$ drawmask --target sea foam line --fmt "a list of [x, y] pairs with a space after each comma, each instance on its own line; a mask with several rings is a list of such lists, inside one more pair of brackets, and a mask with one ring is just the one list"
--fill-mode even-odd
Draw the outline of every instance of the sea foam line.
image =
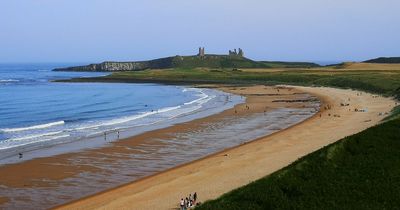
[[[125, 123], [144, 118], [149, 116], [168, 112], [182, 108], [183, 107], [179, 105], [177, 106], [170, 107], [160, 108], [162, 109], [146, 112], [145, 112], [135, 115], [127, 117], [111, 120], [110, 121], [98, 124], [75, 128], [74, 130], [99, 129], [97, 128], [104, 126], [108, 126]], [[201, 90], [193, 89], [195, 88], [190, 88], [190, 90], [194, 90], [200, 93], [199, 96], [201, 97], [191, 101], [183, 104], [183, 106], [184, 106], [191, 105], [196, 103], [200, 106], [196, 106], [196, 109], [190, 111], [194, 111], [201, 107], [202, 103], [203, 104], [216, 97], [214, 96], [210, 96], [206, 94]], [[171, 117], [175, 117], [185, 113], [182, 113]], [[188, 89], [184, 89], [183, 92], [189, 91], [188, 90]]]
[[[0, 150], [4, 150], [18, 147], [23, 146], [29, 145], [31, 144], [44, 142], [49, 141], [56, 139], [69, 137], [71, 135], [67, 134], [63, 134], [58, 136], [52, 135], [46, 135], [43, 137], [50, 136], [54, 138], [42, 138], [44, 139], [28, 142], [21, 144], [22, 143], [11, 145], [6, 143], [16, 142], [16, 139], [11, 139], [4, 141], [0, 142]], [[5, 145], [2, 145], [3, 144]]]
[[2, 143], [5, 142], [3, 143], [15, 141], [19, 141], [23, 140], [36, 138], [40, 137], [53, 136], [61, 133], [64, 131], [59, 131], [55, 132], [51, 132], [42, 134], [32, 135], [22, 137], [18, 138], [9, 139], [2, 141]]
[[53, 122], [45, 124], [31, 126], [27, 127], [17, 128], [8, 128], [0, 129], [0, 132], [5, 133], [13, 132], [17, 132], [29, 130], [33, 130], [47, 128], [54, 126], [66, 124], [65, 123], [64, 121], [56, 121], [58, 122]]
[[13, 79], [1, 79], [0, 82], [5, 82], [3, 83], [10, 82], [19, 82], [19, 80]]

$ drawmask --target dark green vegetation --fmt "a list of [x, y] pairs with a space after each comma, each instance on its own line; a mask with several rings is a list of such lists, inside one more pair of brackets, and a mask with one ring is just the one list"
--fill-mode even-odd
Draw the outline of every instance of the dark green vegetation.
[[274, 68], [278, 67], [285, 68], [307, 68], [320, 66], [316, 64], [304, 62], [270, 62], [264, 61], [260, 62], [239, 56], [217, 55], [208, 54], [202, 57], [198, 56], [176, 56], [157, 59], [148, 61], [126, 62], [105, 62], [98, 64], [92, 64], [85, 66], [81, 66], [55, 69], [55, 71], [135, 71], [149, 69], [157, 69], [180, 68], [196, 68], [200, 67], [209, 68]]
[[194, 68], [198, 67], [211, 68], [264, 68], [269, 67], [261, 62], [254, 61], [244, 57], [236, 56], [214, 55], [207, 55], [203, 57], [195, 56], [177, 56], [172, 65], [171, 68]]
[[387, 64], [394, 63], [400, 63], [400, 57], [382, 57], [378, 58], [365, 61], [363, 62], [368, 63], [389, 63]]
[[266, 65], [267, 67], [272, 68], [307, 68], [320, 67], [319, 65], [314, 63], [308, 62], [290, 62], [272, 61], [259, 61], [262, 63]]
[[400, 100], [400, 71], [397, 70], [389, 71], [353, 70], [342, 70], [321, 68], [312, 70], [305, 69], [273, 70], [265, 70], [261, 69], [251, 70], [213, 69], [194, 69], [178, 68], [180, 69], [162, 70], [150, 70], [131, 72], [117, 72], [105, 77], [97, 78], [86, 78], [72, 80], [77, 82], [90, 81], [117, 82], [139, 82], [162, 83], [184, 84], [201, 83], [249, 84], [282, 84], [328, 86], [344, 88], [351, 88], [384, 95], [389, 96], [397, 96]]
[[400, 148], [400, 118], [374, 127], [355, 135], [346, 138], [302, 158], [285, 168], [266, 177], [224, 195], [216, 200], [205, 203], [197, 209], [201, 210], [218, 209], [398, 209], [400, 205], [400, 158], [399, 154]]

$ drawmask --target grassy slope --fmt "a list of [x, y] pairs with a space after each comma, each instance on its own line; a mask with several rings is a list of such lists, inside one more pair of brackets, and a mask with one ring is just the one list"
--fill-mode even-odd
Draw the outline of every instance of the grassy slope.
[[357, 89], [380, 94], [391, 95], [397, 95], [400, 99], [400, 71], [376, 71], [370, 70], [366, 71], [360, 70], [345, 70], [329, 69], [307, 70], [291, 70], [269, 71], [268, 70], [255, 72], [250, 71], [238, 71], [215, 69], [191, 69], [179, 68], [181, 69], [161, 70], [150, 70], [135, 72], [119, 72], [103, 78], [103, 80], [129, 81], [130, 80], [138, 81], [177, 82], [191, 82], [245, 84], [247, 83], [268, 84], [285, 84], [308, 85], [330, 86], [337, 87]]
[[319, 65], [315, 64], [316, 63], [304, 62], [289, 62], [271, 61], [259, 61], [262, 63], [266, 65], [271, 68], [306, 68], [319, 67]]
[[400, 63], [400, 57], [381, 57], [379, 58], [373, 59], [365, 61], [363, 62], [368, 63]]
[[377, 126], [337, 142], [307, 156], [302, 158], [289, 166], [271, 175], [224, 195], [216, 200], [207, 202], [197, 209], [201, 210], [216, 209], [392, 209], [400, 207], [400, 171], [400, 158], [399, 154], [400, 148], [400, 118]]
[[197, 67], [218, 68], [268, 68], [268, 65], [263, 63], [254, 61], [243, 57], [235, 56], [212, 55], [207, 55], [203, 58], [196, 56], [178, 56], [173, 59], [172, 67], [179, 68], [190, 68]]
[[[92, 64], [88, 65], [53, 69], [56, 71], [115, 71], [115, 69], [126, 70], [134, 70], [157, 69], [180, 68], [197, 68], [201, 67], [212, 68], [283, 68], [300, 68], [319, 67], [319, 65], [314, 63], [300, 62], [271, 62], [263, 61], [261, 62], [252, 60], [244, 57], [239, 56], [217, 55], [207, 54], [203, 57], [195, 56], [175, 56], [156, 59], [147, 61], [127, 62], [114, 62], [110, 61], [97, 64]], [[135, 65], [128, 65], [133, 63]]]

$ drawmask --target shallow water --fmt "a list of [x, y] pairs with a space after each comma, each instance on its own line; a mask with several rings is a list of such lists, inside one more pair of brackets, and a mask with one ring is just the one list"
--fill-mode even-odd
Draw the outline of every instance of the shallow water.
[[[62, 79], [74, 77], [83, 77], [104, 75], [104, 73], [79, 73], [53, 72], [49, 70], [59, 65], [53, 64], [0, 64], [0, 159], [1, 159], [41, 147], [104, 135], [108, 132], [122, 131], [131, 128], [160, 123], [198, 111], [208, 104], [218, 102], [220, 97], [225, 97], [230, 95], [219, 91], [152, 84], [120, 84], [98, 83], [56, 83], [48, 81], [56, 79]], [[215, 107], [228, 108], [240, 102], [240, 98], [231, 97], [230, 103], [216, 104]]]

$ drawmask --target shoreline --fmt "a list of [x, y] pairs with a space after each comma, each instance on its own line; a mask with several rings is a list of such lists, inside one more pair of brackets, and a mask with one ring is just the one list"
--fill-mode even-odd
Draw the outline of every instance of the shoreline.
[[[374, 99], [373, 94], [362, 93], [363, 96], [358, 96], [359, 91], [324, 88], [294, 87], [309, 91], [313, 94], [317, 95], [321, 102], [321, 107], [325, 107], [327, 104], [334, 105], [332, 109], [325, 110], [321, 108], [317, 115], [283, 130], [261, 138], [212, 154], [208, 156], [163, 172], [90, 196], [57, 207], [54, 209], [86, 209], [109, 208], [123, 208], [129, 206], [134, 206], [139, 209], [144, 208], [161, 208], [161, 209], [174, 207], [180, 197], [174, 193], [169, 192], [165, 189], [179, 189], [177, 183], [183, 183], [182, 191], [181, 196], [199, 190], [187, 191], [187, 184], [194, 188], [194, 185], [201, 189], [201, 201], [217, 197], [224, 193], [249, 182], [267, 175], [286, 166], [297, 159], [320, 148], [336, 141], [344, 137], [361, 131], [376, 124], [380, 123], [384, 116], [378, 116], [377, 111], [390, 111], [393, 100], [386, 98]], [[281, 136], [285, 136], [296, 139], [296, 135], [302, 133], [306, 136], [314, 136], [303, 128], [309, 126], [311, 130], [310, 124], [326, 128], [326, 126], [317, 121], [321, 120], [319, 114], [323, 115], [322, 119], [330, 119], [330, 121], [339, 121], [346, 117], [346, 123], [353, 123], [358, 120], [355, 116], [363, 114], [349, 111], [349, 116], [335, 118], [331, 112], [348, 112], [338, 105], [340, 100], [345, 100], [346, 93], [353, 100], [358, 98], [360, 103], [355, 106], [361, 106], [367, 101], [374, 101], [364, 106], [372, 106], [371, 111], [367, 113], [369, 115], [358, 117], [362, 119], [373, 118], [361, 122], [366, 123], [357, 126], [353, 129], [345, 128], [338, 123], [326, 122], [341, 127], [344, 132], [340, 134], [336, 133], [329, 135], [332, 129], [325, 130], [324, 134], [328, 136], [320, 143], [318, 139], [313, 141], [314, 145], [307, 144], [303, 145], [293, 142], [286, 142]], [[239, 180], [240, 184], [236, 183], [233, 187], [225, 182], [227, 188], [222, 190], [215, 186], [220, 186], [214, 177], [220, 175], [237, 181], [230, 173], [238, 172], [238, 162], [242, 161], [242, 167], [249, 167], [243, 162], [243, 158], [237, 158], [227, 164], [226, 168], [233, 169], [229, 172], [219, 172], [222, 159], [229, 159], [232, 155], [226, 156], [227, 153], [240, 153], [240, 156], [251, 156], [252, 154], [243, 153], [251, 148], [254, 153], [262, 149], [267, 150], [266, 145], [278, 147], [282, 147], [285, 151], [268, 151], [275, 157], [269, 157], [267, 161], [279, 162], [267, 170], [255, 176], [248, 174], [243, 175], [245, 180]], [[293, 157], [287, 150], [292, 150], [292, 146], [297, 146], [296, 151], [298, 154]], [[209, 184], [190, 184], [194, 182], [193, 177], [199, 178], [197, 179]], [[166, 202], [162, 204], [155, 202], [152, 195]], [[217, 175], [212, 173], [205, 176], [205, 172], [214, 172], [219, 174]], [[201, 179], [198, 177], [209, 177], [209, 181]], [[257, 162], [259, 157], [252, 157], [252, 159]], [[293, 138], [293, 134], [287, 134], [294, 131], [296, 133]], [[214, 189], [202, 189], [207, 186]], [[284, 156], [284, 154], [291, 156], [290, 158]], [[251, 167], [257, 171], [258, 167]], [[299, 133], [295, 130], [304, 130]], [[198, 168], [204, 168], [199, 171]]]
[[[231, 109], [226, 110], [221, 113], [192, 121], [175, 125], [171, 127], [160, 129], [129, 138], [121, 141], [110, 143], [109, 147], [91, 149], [86, 151], [71, 153], [45, 158], [40, 158], [18, 164], [12, 164], [4, 167], [0, 167], [0, 176], [1, 184], [13, 188], [30, 189], [35, 190], [44, 187], [56, 187], [59, 181], [63, 185], [76, 185], [73, 180], [63, 184], [63, 180], [73, 178], [83, 173], [98, 174], [103, 174], [102, 170], [97, 165], [97, 161], [102, 161], [107, 165], [117, 160], [129, 167], [129, 162], [124, 164], [126, 158], [125, 154], [137, 153], [128, 148], [135, 148], [145, 143], [150, 141], [149, 145], [154, 145], [160, 147], [165, 147], [165, 142], [162, 141], [158, 142], [151, 139], [164, 138], [169, 138], [171, 133], [181, 134], [194, 132], [198, 129], [202, 130], [203, 124], [212, 124], [220, 121], [224, 121], [225, 117], [234, 116], [238, 119], [244, 119], [252, 113], [261, 113], [266, 111], [265, 105], [268, 105], [268, 111], [284, 106], [295, 107], [303, 107], [305, 103], [271, 102], [277, 98], [288, 99], [293, 99], [304, 98], [304, 95], [297, 95], [292, 92], [286, 95], [282, 94], [276, 97], [276, 91], [275, 87], [260, 86], [268, 93], [274, 93], [263, 95], [251, 94], [252, 90], [248, 92], [249, 96], [244, 104], [240, 104]], [[230, 88], [240, 92], [247, 91], [240, 89], [252, 88], [252, 86], [242, 88], [235, 86], [228, 85], [219, 88], [226, 92]], [[123, 183], [129, 182], [129, 180], [136, 180], [136, 177], [121, 171], [123, 180], [129, 179]], [[88, 192], [89, 196], [97, 191], [113, 188], [122, 184], [114, 185], [106, 184], [98, 190], [92, 192]], [[17, 191], [15, 193], [9, 192], [4, 196], [16, 194], [24, 196]], [[245, 107], [248, 102], [252, 110], [246, 110]], [[59, 189], [68, 193], [68, 187]], [[180, 163], [179, 160], [177, 165], [191, 161], [190, 159]], [[165, 170], [167, 168], [163, 168], [154, 172], [157, 173]], [[75, 194], [73, 189], [69, 194]], [[80, 162], [84, 159], [84, 162], [77, 164], [77, 161]], [[114, 175], [109, 173], [110, 179]], [[234, 113], [236, 108], [239, 113]], [[228, 137], [223, 139], [231, 140]], [[4, 190], [10, 191], [6, 187]], [[143, 176], [139, 173], [138, 177]], [[56, 167], [60, 165], [65, 167]], [[145, 173], [145, 177], [149, 175]], [[29, 192], [26, 196], [30, 196]], [[65, 194], [60, 196], [69, 195]]]
[[[53, 209], [71, 209], [69, 206], [77, 203], [109, 193], [118, 190], [122, 188], [131, 186], [133, 184], [143, 182], [168, 173], [172, 171], [178, 170], [185, 167], [201, 162], [214, 157], [223, 156], [230, 151], [237, 149], [243, 146], [248, 144], [252, 144], [262, 140], [267, 137], [271, 137], [294, 127], [299, 126], [299, 125], [315, 118], [321, 113], [324, 112], [321, 108], [320, 110], [310, 117], [300, 122], [266, 136], [259, 137], [253, 140], [248, 141], [236, 146], [230, 147], [208, 155], [198, 159], [185, 163], [151, 175], [137, 179], [137, 180], [111, 188], [101, 192], [95, 193], [95, 194], [83, 197], [68, 203], [63, 204], [50, 208]], [[320, 100], [320, 107], [324, 107], [327, 103], [324, 99], [319, 98]], [[72, 207], [72, 209], [82, 209], [78, 208]], [[86, 207], [81, 208], [86, 210]], [[242, 88], [243, 86], [238, 85]]]
[[[200, 105], [200, 108], [187, 112], [179, 113], [171, 118], [167, 118], [141, 125], [117, 124], [120, 128], [117, 128], [104, 131], [107, 135], [107, 140], [105, 143], [103, 132], [99, 132], [85, 136], [78, 136], [74, 138], [69, 138], [69, 137], [43, 142], [40, 141], [25, 145], [4, 149], [5, 150], [0, 149], [2, 153], [0, 156], [0, 166], [10, 164], [14, 164], [19, 163], [33, 159], [49, 157], [62, 154], [78, 152], [82, 150], [107, 146], [107, 143], [121, 140], [128, 139], [141, 134], [173, 126], [177, 124], [185, 123], [194, 120], [208, 117], [222, 112], [226, 110], [232, 109], [235, 105], [245, 103], [241, 97], [242, 96], [235, 95], [211, 88], [197, 88], [200, 93], [204, 94], [203, 91], [207, 93], [206, 103]], [[133, 115], [126, 115], [110, 120], [115, 120], [124, 119]], [[136, 113], [133, 116], [144, 114], [153, 114], [153, 111], [145, 113]], [[24, 154], [23, 159], [16, 158], [20, 152]], [[196, 105], [200, 98], [186, 103], [192, 103]], [[180, 107], [189, 106], [185, 104], [177, 105]], [[182, 89], [191, 88], [186, 86], [181, 86]], [[161, 109], [173, 108], [175, 110], [176, 107], [166, 107]], [[158, 113], [157, 109], [154, 113]]]

